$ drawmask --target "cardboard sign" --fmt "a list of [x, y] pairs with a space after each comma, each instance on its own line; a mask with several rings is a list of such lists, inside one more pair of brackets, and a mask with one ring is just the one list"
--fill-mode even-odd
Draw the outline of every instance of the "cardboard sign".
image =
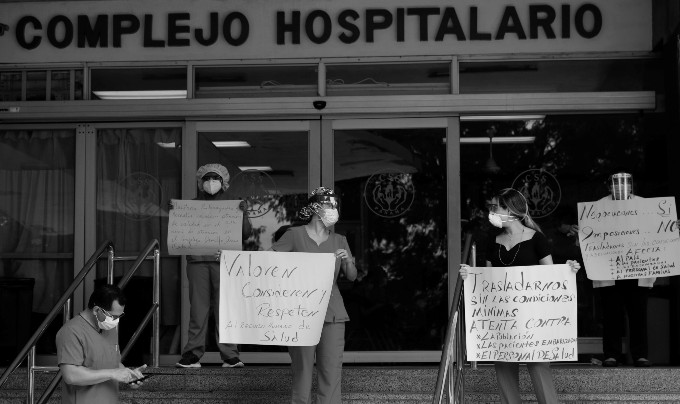
[[663, 198], [635, 198], [628, 200], [616, 200], [604, 199], [599, 201], [578, 203], [579, 221], [579, 236], [580, 246], [588, 278], [594, 280], [612, 280], [670, 276], [680, 274], [680, 240], [676, 223], [677, 217], [674, 197]]
[[576, 275], [567, 264], [499, 268], [485, 267], [471, 267], [469, 276], [464, 282], [465, 319], [467, 351], [467, 360], [474, 361], [529, 362], [558, 361], [577, 361], [577, 306]]
[[169, 212], [168, 234], [167, 241], [169, 255], [211, 255], [216, 254], [220, 250], [242, 250], [242, 229], [243, 213], [239, 208], [240, 200], [204, 201], [198, 200], [180, 200], [172, 199], [173, 208]]
[[223, 251], [221, 255], [220, 277], [219, 326], [220, 343], [298, 346], [310, 346], [318, 344], [334, 281], [335, 255], [331, 253], [312, 253], [257, 251]]

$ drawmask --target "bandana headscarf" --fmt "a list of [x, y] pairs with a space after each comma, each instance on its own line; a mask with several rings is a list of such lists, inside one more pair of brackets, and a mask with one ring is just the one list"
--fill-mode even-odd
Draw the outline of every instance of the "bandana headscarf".
[[213, 163], [201, 166], [197, 171], [196, 175], [198, 188], [201, 192], [203, 189], [203, 176], [209, 173], [215, 173], [219, 175], [222, 179], [222, 188], [225, 192], [229, 186], [230, 176], [228, 170], [224, 166], [220, 164]]
[[323, 207], [322, 206], [323, 197], [328, 197], [337, 198], [333, 190], [325, 187], [318, 187], [309, 194], [308, 200], [308, 204], [299, 211], [298, 215], [301, 219], [306, 221], [310, 219], [312, 215], [317, 214], [322, 211]]

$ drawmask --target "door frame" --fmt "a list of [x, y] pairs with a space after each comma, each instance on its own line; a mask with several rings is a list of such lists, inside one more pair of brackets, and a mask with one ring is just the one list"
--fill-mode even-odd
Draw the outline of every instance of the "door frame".
[[[454, 290], [460, 261], [461, 234], [458, 230], [460, 219], [460, 179], [459, 152], [460, 122], [457, 116], [444, 117], [352, 119], [331, 119], [280, 121], [188, 121], [183, 141], [182, 198], [190, 199], [196, 196], [195, 179], [195, 172], [197, 165], [198, 132], [228, 132], [308, 130], [308, 192], [321, 185], [333, 188], [334, 182], [334, 150], [333, 131], [340, 129], [373, 129], [442, 128], [446, 130], [447, 186], [447, 227], [449, 291]], [[344, 351], [343, 363], [393, 362], [398, 363], [429, 362], [440, 362], [441, 351]], [[181, 341], [182, 347], [186, 343], [189, 317], [188, 284], [186, 276], [186, 263], [183, 259], [182, 265], [181, 288], [182, 307], [181, 320]], [[284, 352], [244, 352], [239, 355], [246, 363], [290, 363], [289, 355]], [[203, 362], [221, 362], [218, 352], [205, 352]]]

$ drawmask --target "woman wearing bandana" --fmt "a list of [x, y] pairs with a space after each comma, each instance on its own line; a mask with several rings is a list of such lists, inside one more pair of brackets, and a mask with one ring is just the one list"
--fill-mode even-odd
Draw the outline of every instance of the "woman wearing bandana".
[[337, 278], [341, 269], [348, 280], [353, 281], [357, 276], [357, 271], [345, 237], [331, 232], [331, 228], [339, 219], [337, 198], [333, 190], [323, 187], [314, 190], [310, 195], [308, 205], [301, 210], [299, 214], [302, 219], [308, 221], [305, 225], [290, 228], [272, 245], [272, 250], [282, 252], [334, 253], [336, 257], [333, 286], [319, 343], [315, 346], [288, 346], [293, 374], [292, 403], [311, 403], [312, 374], [316, 355], [318, 379], [318, 403], [329, 404], [341, 403], [341, 380], [342, 362], [345, 339], [345, 322], [350, 321], [337, 285]]
[[[489, 220], [492, 225], [501, 229], [501, 233], [491, 240], [487, 249], [486, 267], [532, 266], [537, 265], [552, 265], [553, 262], [548, 241], [537, 224], [532, 220], [529, 214], [527, 201], [522, 193], [512, 188], [507, 188], [502, 190], [493, 198], [489, 207]], [[519, 388], [519, 362], [494, 362], [494, 366], [501, 396], [501, 404], [522, 404]], [[537, 400], [541, 404], [551, 404], [558, 403], [557, 393], [554, 384], [549, 362], [530, 362], [526, 364], [532, 381]], [[460, 273], [462, 278], [466, 279], [469, 273], [467, 265], [461, 265]], [[566, 261], [576, 273], [581, 265], [576, 261]]]

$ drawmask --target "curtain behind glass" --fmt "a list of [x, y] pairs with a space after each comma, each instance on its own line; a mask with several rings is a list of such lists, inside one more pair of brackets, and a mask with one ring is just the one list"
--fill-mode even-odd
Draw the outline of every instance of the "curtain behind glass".
[[20, 130], [16, 131], [0, 131], [0, 254], [3, 258], [0, 262], [0, 276], [15, 278], [35, 278], [32, 311], [38, 313], [48, 313], [68, 286], [73, 276], [74, 186], [75, 134], [73, 130]]
[[[162, 255], [167, 254], [167, 229], [169, 199], [180, 198], [181, 186], [181, 128], [118, 128], [98, 130], [97, 141], [97, 244], [109, 239], [113, 241], [117, 256], [124, 255], [135, 256], [153, 239], [159, 239]], [[180, 274], [178, 258], [161, 258], [161, 295], [163, 324], [179, 324], [180, 302], [179, 294]], [[152, 277], [152, 260], [144, 263], [136, 276]], [[120, 262], [115, 265], [115, 276], [119, 277], [131, 266], [133, 262]], [[106, 277], [105, 266], [101, 262], [96, 275], [100, 279]], [[148, 288], [149, 299], [152, 291]]]

